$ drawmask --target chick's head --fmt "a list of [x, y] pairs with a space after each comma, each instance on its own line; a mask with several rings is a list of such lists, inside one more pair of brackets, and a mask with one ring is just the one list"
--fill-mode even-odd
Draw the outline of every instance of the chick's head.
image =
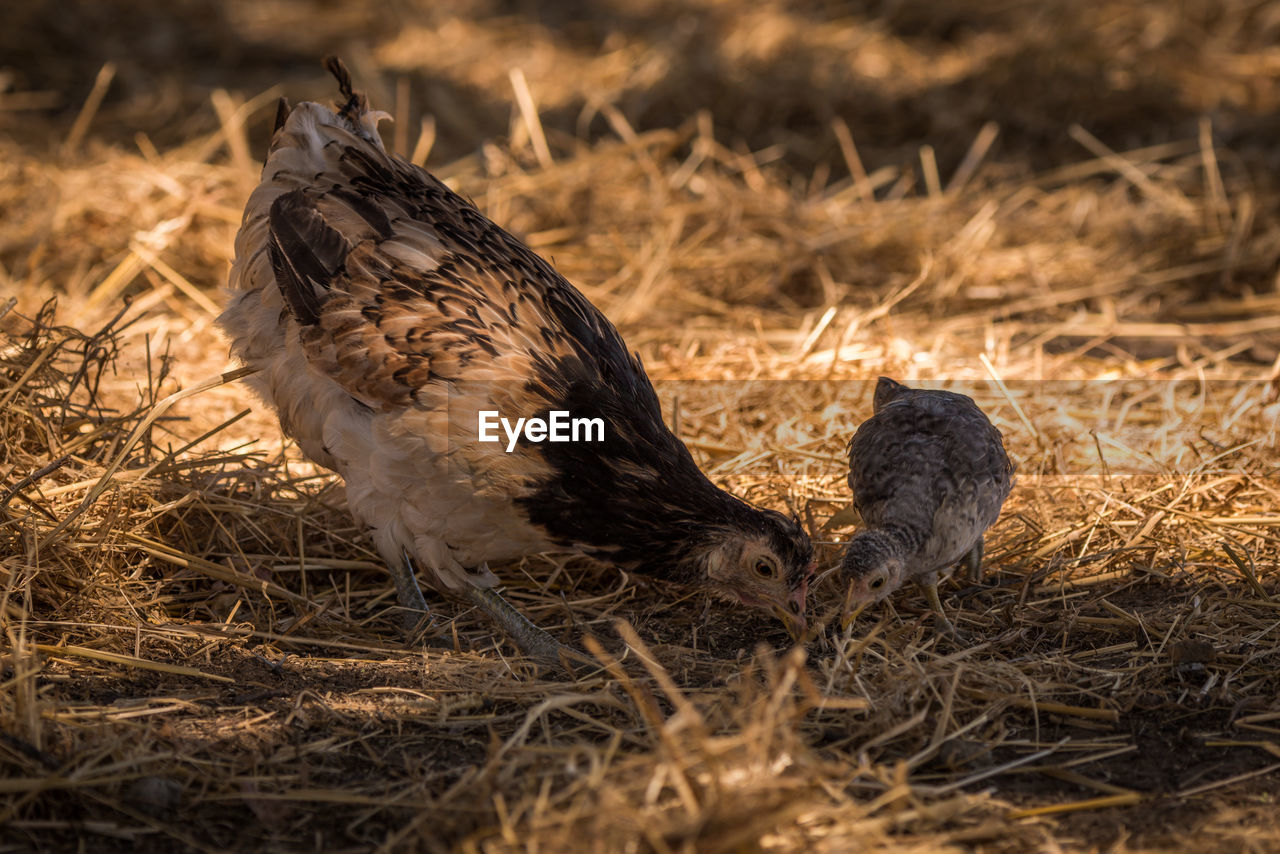
[[850, 541], [840, 562], [840, 576], [848, 590], [845, 601], [846, 613], [846, 623], [852, 618], [848, 612], [852, 608], [854, 615], [868, 605], [883, 599], [901, 587], [908, 575], [905, 561], [894, 544], [879, 536], [879, 532], [863, 532]]

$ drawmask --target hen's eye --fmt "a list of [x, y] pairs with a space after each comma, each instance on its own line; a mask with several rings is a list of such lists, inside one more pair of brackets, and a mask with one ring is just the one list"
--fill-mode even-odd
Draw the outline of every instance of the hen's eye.
[[777, 577], [777, 568], [771, 561], [765, 560], [758, 560], [754, 566], [754, 571], [757, 576], [763, 579], [773, 579]]

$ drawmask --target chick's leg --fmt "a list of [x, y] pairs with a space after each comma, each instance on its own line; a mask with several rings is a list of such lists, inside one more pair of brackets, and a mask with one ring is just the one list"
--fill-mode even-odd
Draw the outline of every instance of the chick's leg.
[[971, 550], [965, 556], [963, 561], [969, 572], [971, 581], [976, 584], [981, 584], [983, 580], [983, 569], [982, 562], [984, 551], [984, 546], [983, 541], [980, 537]]
[[467, 584], [462, 594], [463, 598], [484, 611], [494, 623], [514, 641], [524, 653], [543, 664], [563, 666], [572, 676], [574, 671], [570, 663], [591, 664], [590, 660], [580, 653], [558, 642], [549, 634], [535, 625], [492, 589], [477, 587]]
[[935, 611], [935, 619], [939, 629], [944, 633], [953, 637], [960, 637], [960, 633], [946, 616], [937, 590], [938, 580], [936, 575], [922, 582], [930, 607]]

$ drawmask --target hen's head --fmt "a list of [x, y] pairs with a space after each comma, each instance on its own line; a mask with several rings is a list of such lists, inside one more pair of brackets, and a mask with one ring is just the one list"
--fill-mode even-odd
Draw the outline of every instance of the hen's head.
[[782, 621], [794, 639], [798, 639], [806, 629], [805, 604], [809, 579], [814, 570], [813, 551], [809, 538], [797, 521], [771, 510], [754, 510], [749, 524], [726, 526], [715, 531], [703, 558], [704, 583], [715, 593], [729, 600], [772, 613]]
[[849, 589], [845, 607], [860, 609], [884, 598], [900, 588], [907, 579], [906, 565], [898, 549], [877, 531], [867, 531], [858, 534], [849, 543], [840, 563], [840, 576]]

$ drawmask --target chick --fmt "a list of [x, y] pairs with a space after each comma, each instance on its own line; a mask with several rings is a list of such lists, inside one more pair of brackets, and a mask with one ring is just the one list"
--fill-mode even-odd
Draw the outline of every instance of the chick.
[[[550, 550], [573, 550], [621, 568], [706, 589], [719, 597], [776, 614], [794, 635], [805, 629], [804, 602], [813, 565], [810, 541], [796, 520], [748, 504], [712, 485], [665, 424], [650, 380], [613, 325], [550, 265], [427, 172], [387, 152], [376, 128], [379, 120], [336, 57], [325, 62], [338, 81], [343, 103], [335, 110], [313, 103], [281, 104], [261, 182], [250, 196], [236, 241], [228, 305], [219, 318], [236, 356], [258, 371], [247, 382], [277, 411], [282, 428], [312, 460], [343, 475], [351, 512], [367, 528], [395, 582], [399, 601], [414, 625], [427, 609], [415, 571], [434, 588], [482, 608], [529, 656], [555, 662], [564, 648], [499, 597], [488, 565]], [[584, 429], [595, 441], [548, 442], [529, 429], [513, 442], [495, 428], [496, 418], [550, 420], [556, 411], [601, 422], [602, 430]]]
[[881, 376], [874, 392], [872, 417], [860, 425], [849, 443], [850, 483], [855, 505], [866, 527], [849, 540], [839, 570], [848, 587], [846, 625], [864, 606], [888, 596], [909, 579], [922, 586], [945, 631], [956, 633], [943, 611], [937, 592], [940, 571], [948, 573], [962, 558], [976, 581], [982, 580], [983, 533], [994, 524], [1012, 487], [1014, 470], [1003, 445], [1001, 434], [969, 396], [946, 391], [913, 389]]

